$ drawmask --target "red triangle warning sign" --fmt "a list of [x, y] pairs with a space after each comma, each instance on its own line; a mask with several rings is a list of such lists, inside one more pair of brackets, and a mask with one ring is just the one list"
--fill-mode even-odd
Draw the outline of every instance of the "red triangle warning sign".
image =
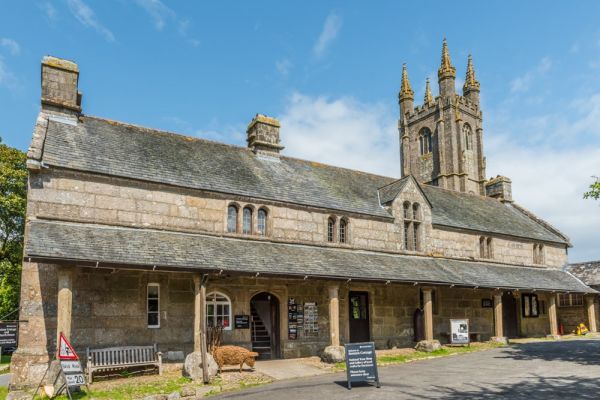
[[58, 350], [58, 358], [61, 360], [78, 360], [78, 356], [71, 345], [65, 337], [62, 332], [60, 334]]

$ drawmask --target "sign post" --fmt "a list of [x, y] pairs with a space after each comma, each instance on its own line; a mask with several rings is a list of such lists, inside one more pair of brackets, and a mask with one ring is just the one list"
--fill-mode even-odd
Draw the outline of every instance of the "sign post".
[[[65, 389], [70, 399], [71, 397], [70, 388], [74, 387], [78, 387], [83, 385], [87, 385], [81, 366], [81, 364], [78, 356], [71, 345], [61, 331], [59, 339], [58, 354], [57, 354], [61, 367], [61, 371], [65, 380]], [[59, 394], [63, 388], [56, 393]]]
[[450, 340], [451, 344], [464, 345], [470, 345], [469, 324], [469, 319], [450, 319]]
[[345, 344], [347, 379], [348, 388], [350, 391], [352, 382], [362, 382], [375, 381], [377, 389], [380, 387], [376, 359], [375, 347], [374, 342], [366, 342], [362, 343], [353, 343]]

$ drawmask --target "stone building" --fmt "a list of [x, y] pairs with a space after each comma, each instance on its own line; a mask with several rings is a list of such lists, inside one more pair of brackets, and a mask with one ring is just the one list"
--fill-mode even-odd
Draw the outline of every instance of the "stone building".
[[450, 318], [469, 318], [473, 339], [558, 334], [556, 298], [559, 292], [590, 296], [596, 292], [563, 270], [570, 244], [566, 236], [513, 201], [510, 180], [502, 176], [486, 181], [479, 85], [470, 59], [463, 95], [455, 94], [455, 71], [445, 42], [439, 76], [440, 95], [434, 98], [428, 85], [424, 104], [415, 107], [406, 67], [402, 75], [399, 128], [402, 156], [402, 177], [386, 177], [283, 156], [279, 121], [257, 114], [247, 128], [247, 147], [233, 146], [85, 115], [78, 90], [79, 68], [72, 62], [46, 56], [42, 62], [41, 108], [28, 154], [29, 184], [20, 316], [19, 347], [12, 359], [13, 387], [37, 383], [55, 351], [57, 334], [62, 331], [78, 349], [154, 343], [172, 359], [200, 347], [202, 325], [222, 325], [225, 342], [255, 349], [265, 357], [297, 357], [317, 354], [329, 345], [373, 340], [379, 348], [413, 345], [416, 339], [448, 341]]
[[[584, 296], [578, 293], [561, 293], [558, 298], [557, 305], [560, 309], [558, 322], [559, 324], [559, 329], [567, 333], [575, 331], [578, 324], [583, 323], [592, 331], [596, 331], [597, 327], [600, 323], [600, 313], [595, 314], [596, 320], [590, 319], [590, 314], [586, 312], [584, 307], [592, 307], [598, 310], [599, 304], [599, 300], [598, 296]], [[596, 261], [592, 261], [568, 264], [566, 270], [579, 279], [585, 284], [598, 291], [600, 290], [600, 260]]]

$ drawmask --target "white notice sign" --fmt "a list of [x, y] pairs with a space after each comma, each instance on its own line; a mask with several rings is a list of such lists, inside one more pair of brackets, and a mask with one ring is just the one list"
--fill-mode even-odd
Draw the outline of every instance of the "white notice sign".
[[85, 380], [83, 374], [79, 373], [78, 374], [74, 374], [70, 375], [69, 374], [65, 374], [65, 378], [68, 386], [78, 386], [85, 385]]
[[75, 361], [61, 361], [61, 366], [63, 371], [68, 374], [69, 373], [82, 373], [81, 365], [79, 360]]
[[469, 344], [469, 319], [451, 319], [450, 321], [451, 335], [450, 340], [451, 344]]

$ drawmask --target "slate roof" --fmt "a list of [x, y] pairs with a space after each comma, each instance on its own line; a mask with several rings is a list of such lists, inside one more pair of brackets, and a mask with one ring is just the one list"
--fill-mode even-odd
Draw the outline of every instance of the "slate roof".
[[217, 237], [205, 235], [74, 223], [34, 220], [29, 223], [24, 255], [28, 257], [43, 259], [66, 259], [76, 262], [96, 262], [121, 265], [154, 266], [161, 268], [244, 273], [303, 277], [307, 274], [311, 277], [365, 280], [451, 284], [470, 287], [509, 288], [586, 292], [595, 292], [569, 274], [561, 270], [514, 266], [436, 258], [400, 255], [345, 249], [277, 243], [265, 241]]
[[569, 264], [566, 269], [568, 271], [575, 276], [584, 282], [587, 286], [600, 286], [600, 260], [596, 261], [593, 261], [578, 263]]
[[[94, 117], [82, 116], [79, 123], [72, 125], [50, 120], [47, 129], [42, 161], [47, 165], [218, 192], [284, 202], [386, 218], [391, 218], [390, 213], [380, 205], [393, 199], [402, 189], [407, 179], [400, 180], [283, 156], [279, 163], [261, 159], [248, 149], [174, 134]], [[431, 204], [434, 224], [567, 244], [568, 240], [557, 232], [551, 231], [516, 208], [493, 199], [449, 191], [426, 185], [420, 185]]]

